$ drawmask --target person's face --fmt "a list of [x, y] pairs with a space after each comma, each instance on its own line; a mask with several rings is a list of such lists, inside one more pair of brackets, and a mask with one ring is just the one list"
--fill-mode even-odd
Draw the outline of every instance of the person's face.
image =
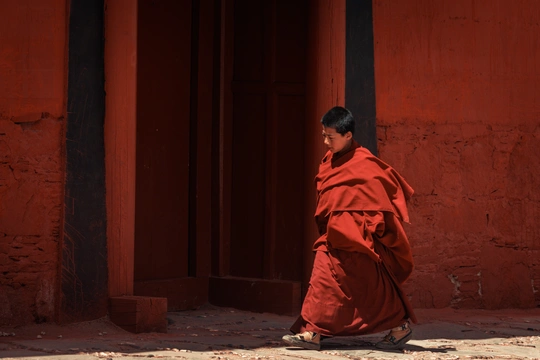
[[352, 133], [348, 132], [343, 135], [337, 132], [335, 128], [328, 127], [322, 126], [322, 134], [324, 141], [324, 143], [332, 153], [338, 153], [343, 150], [349, 147], [351, 142], [352, 137]]

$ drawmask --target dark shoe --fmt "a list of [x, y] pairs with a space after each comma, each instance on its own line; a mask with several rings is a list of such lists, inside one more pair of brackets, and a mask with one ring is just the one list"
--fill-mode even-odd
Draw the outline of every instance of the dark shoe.
[[282, 340], [289, 345], [301, 347], [305, 349], [314, 350], [320, 350], [320, 344], [321, 338], [320, 334], [315, 333], [307, 331], [301, 334], [291, 335], [286, 335], [282, 337]]
[[[386, 338], [379, 342], [375, 345], [377, 349], [392, 350], [402, 349], [407, 342], [412, 338], [412, 331], [407, 322], [399, 327], [391, 330], [389, 334], [384, 337]], [[406, 331], [398, 340], [393, 334], [399, 331]]]

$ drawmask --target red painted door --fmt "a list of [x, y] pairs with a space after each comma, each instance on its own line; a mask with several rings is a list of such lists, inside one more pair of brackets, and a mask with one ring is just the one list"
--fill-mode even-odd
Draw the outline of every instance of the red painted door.
[[[227, 220], [222, 228], [221, 259], [219, 275], [211, 283], [211, 298], [215, 303], [266, 311], [280, 301], [280, 294], [272, 293], [279, 282], [278, 290], [288, 293], [297, 291], [289, 285], [302, 280], [304, 197], [304, 142], [306, 55], [308, 1], [270, 0], [261, 1], [243, 0], [226, 1], [223, 20], [224, 82], [223, 142], [224, 194], [222, 206]], [[291, 309], [292, 297], [301, 297], [299, 292], [287, 297], [281, 309]], [[252, 291], [253, 283], [245, 282], [241, 279], [251, 279], [261, 285], [260, 291]], [[215, 290], [212, 286], [222, 290], [230, 286], [239, 286], [241, 290], [228, 292]], [[260, 294], [267, 294], [269, 308], [261, 303]], [[242, 291], [242, 283], [247, 285]]]
[[188, 203], [189, 183], [190, 83], [191, 1], [139, 1], [137, 77], [137, 166], [136, 189], [136, 247], [135, 280], [149, 280], [187, 276], [188, 263], [186, 258], [188, 243]]
[[170, 0], [164, 1], [140, 0], [138, 11], [137, 72], [137, 124], [136, 189], [134, 288], [135, 295], [168, 297], [169, 310], [185, 309], [206, 301], [208, 274], [202, 274], [195, 268], [196, 258], [195, 214], [192, 201], [196, 183], [196, 161], [197, 141], [193, 134], [198, 122], [193, 120], [197, 110], [197, 82], [197, 58], [193, 56], [194, 42], [199, 42], [192, 28], [192, 19], [198, 16], [199, 2]]
[[305, 69], [306, 6], [305, 2], [284, 0], [264, 1], [235, 0], [233, 76], [232, 81], [232, 174], [231, 215], [231, 275], [247, 277], [295, 280], [300, 279], [299, 266], [301, 257], [298, 251], [302, 243], [304, 134], [305, 112]]

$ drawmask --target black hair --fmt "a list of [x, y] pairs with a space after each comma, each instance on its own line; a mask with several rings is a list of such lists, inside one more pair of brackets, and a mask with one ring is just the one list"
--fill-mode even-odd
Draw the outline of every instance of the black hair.
[[337, 133], [344, 135], [349, 131], [354, 135], [355, 127], [355, 122], [352, 114], [349, 110], [345, 108], [340, 106], [336, 106], [331, 109], [322, 117], [321, 121], [322, 125], [326, 127], [335, 128]]

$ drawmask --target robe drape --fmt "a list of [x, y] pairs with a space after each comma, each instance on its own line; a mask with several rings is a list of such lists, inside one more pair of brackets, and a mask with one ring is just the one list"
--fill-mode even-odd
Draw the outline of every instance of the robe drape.
[[322, 160], [315, 180], [318, 198], [315, 219], [321, 236], [313, 244], [315, 256], [311, 278], [300, 316], [290, 329], [294, 333], [312, 331], [326, 336], [357, 335], [379, 332], [401, 325], [406, 318], [416, 323], [416, 318], [409, 302], [401, 287], [413, 270], [413, 261], [410, 246], [402, 224], [409, 221], [406, 202], [413, 195], [413, 190], [399, 173], [353, 141], [351, 148], [344, 154], [338, 157], [329, 151]]

